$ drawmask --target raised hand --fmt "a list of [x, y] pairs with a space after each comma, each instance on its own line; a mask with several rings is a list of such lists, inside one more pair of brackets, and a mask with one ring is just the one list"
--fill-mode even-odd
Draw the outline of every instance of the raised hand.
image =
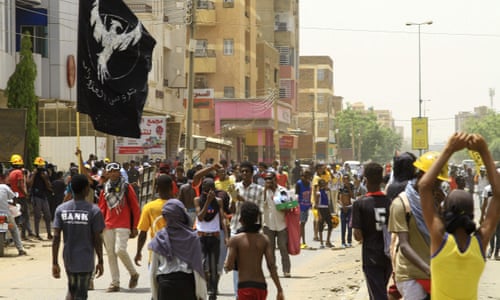
[[487, 143], [486, 142], [482, 136], [478, 134], [471, 134], [468, 143], [467, 148], [471, 150], [478, 151], [476, 152], [482, 153], [482, 151], [484, 151], [488, 149]]
[[471, 135], [461, 132], [455, 132], [449, 139], [447, 143], [446, 147], [454, 152], [461, 150], [469, 146], [469, 140], [471, 139]]

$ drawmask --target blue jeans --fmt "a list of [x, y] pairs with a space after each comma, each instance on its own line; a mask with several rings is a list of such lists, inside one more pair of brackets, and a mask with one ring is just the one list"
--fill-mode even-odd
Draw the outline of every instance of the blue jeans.
[[352, 243], [352, 228], [349, 226], [351, 217], [352, 207], [348, 207], [350, 208], [344, 209], [342, 207], [340, 216], [341, 224], [341, 240], [342, 244], [346, 244], [346, 238], [345, 240], [346, 233], [346, 229], [347, 231], [347, 243]]
[[203, 260], [204, 270], [206, 274], [205, 278], [207, 282], [208, 292], [209, 295], [216, 295], [218, 287], [219, 276], [218, 271], [218, 264], [220, 248], [220, 241], [218, 237], [212, 236], [201, 236], [200, 239], [203, 255]]

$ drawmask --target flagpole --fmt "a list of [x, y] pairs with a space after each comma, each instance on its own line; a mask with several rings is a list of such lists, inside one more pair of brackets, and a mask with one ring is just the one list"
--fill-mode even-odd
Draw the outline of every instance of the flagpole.
[[185, 156], [184, 163], [186, 171], [192, 167], [193, 151], [192, 139], [193, 131], [193, 111], [194, 77], [194, 55], [196, 47], [192, 44], [196, 42], [194, 38], [195, 36], [195, 25], [196, 5], [193, 1], [190, 29], [189, 54], [189, 69], [188, 92], [186, 119], [185, 149], [184, 152]]
[[[80, 115], [78, 111], [76, 113], [76, 122], [77, 140], [77, 148], [80, 149]], [[82, 169], [82, 167], [79, 159], [78, 168], [78, 173], [81, 173]]]

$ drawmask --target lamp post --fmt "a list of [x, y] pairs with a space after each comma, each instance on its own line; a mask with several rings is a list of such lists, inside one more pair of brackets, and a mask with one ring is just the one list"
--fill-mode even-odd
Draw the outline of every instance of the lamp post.
[[315, 164], [316, 162], [317, 151], [316, 144], [316, 122], [315, 118], [316, 106], [316, 99], [315, 94], [311, 94], [310, 93], [309, 98], [312, 104], [312, 130], [312, 159]]
[[[421, 26], [424, 25], [429, 25], [433, 24], [433, 21], [426, 21], [428, 22], [416, 23], [410, 22], [406, 23], [406, 26], [418, 26], [418, 73], [419, 79], [418, 77], [419, 93], [419, 113], [418, 117], [421, 118], [422, 116], [422, 103], [423, 101], [421, 97], [421, 37], [420, 39], [421, 33]], [[419, 149], [420, 156], [422, 153], [422, 149]]]

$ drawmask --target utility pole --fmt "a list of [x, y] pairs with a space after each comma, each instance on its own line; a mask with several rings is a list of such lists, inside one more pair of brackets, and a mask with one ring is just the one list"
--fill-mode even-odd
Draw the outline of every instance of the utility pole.
[[490, 88], [489, 90], [490, 102], [490, 109], [494, 110], [492, 109], [494, 109], [493, 106], [493, 99], [495, 95], [495, 90], [494, 88]]
[[274, 125], [274, 145], [275, 155], [274, 159], [279, 162], [280, 162], [281, 165], [280, 156], [280, 146], [279, 142], [280, 138], [279, 134], [279, 130], [278, 109], [278, 95], [276, 95], [276, 89], [272, 89], [271, 92], [271, 98], [273, 102]]
[[312, 100], [312, 146], [312, 159], [315, 164], [316, 162], [317, 151], [316, 146], [316, 122], [315, 118], [316, 104], [316, 99], [315, 94], [310, 94], [312, 95], [309, 95], [310, 100]]
[[187, 14], [191, 13], [190, 33], [189, 48], [189, 68], [188, 91], [188, 97], [186, 105], [186, 115], [185, 119], [186, 133], [185, 135], [184, 166], [186, 170], [190, 169], [192, 165], [193, 153], [193, 143], [192, 139], [193, 133], [193, 113], [194, 81], [195, 77], [194, 72], [194, 54], [196, 49], [195, 30], [196, 24], [195, 26], [196, 4], [192, 1], [188, 1], [186, 5], [187, 5]]

